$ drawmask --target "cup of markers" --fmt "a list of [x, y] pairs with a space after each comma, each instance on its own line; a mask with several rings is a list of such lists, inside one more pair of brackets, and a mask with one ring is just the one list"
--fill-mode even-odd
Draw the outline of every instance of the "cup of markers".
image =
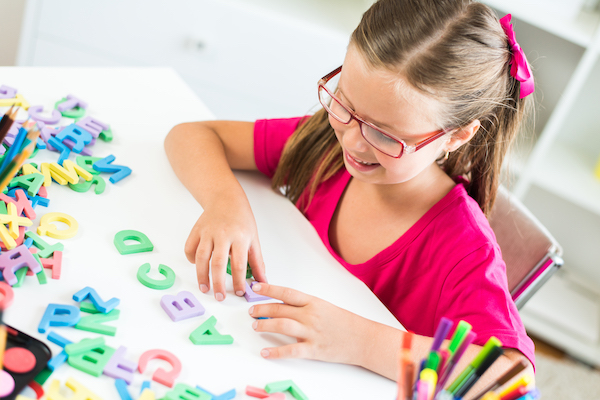
[[411, 357], [412, 333], [408, 332], [404, 335], [399, 358], [398, 391], [397, 400], [461, 400], [468, 395], [469, 400], [536, 400], [540, 398], [539, 390], [532, 387], [533, 377], [529, 374], [524, 374], [513, 383], [504, 388], [504, 386], [526, 368], [528, 364], [524, 357], [517, 361], [499, 377], [475, 394], [469, 392], [480, 378], [495, 361], [503, 354], [502, 344], [497, 338], [491, 337], [476, 356], [451, 383], [449, 379], [466, 350], [476, 337], [471, 325], [464, 321], [458, 323], [446, 347], [442, 349], [444, 341], [448, 336], [453, 325], [452, 321], [447, 318], [442, 318], [437, 328], [429, 354], [416, 366]]

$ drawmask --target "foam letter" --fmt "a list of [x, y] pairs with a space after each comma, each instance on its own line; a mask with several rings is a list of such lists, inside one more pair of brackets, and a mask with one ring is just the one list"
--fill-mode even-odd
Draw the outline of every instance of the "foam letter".
[[31, 118], [36, 121], [40, 121], [50, 125], [58, 124], [62, 118], [62, 114], [57, 110], [53, 109], [50, 116], [46, 116], [42, 115], [44, 109], [43, 105], [36, 105], [29, 108], [28, 112]]
[[11, 286], [6, 283], [7, 282], [1, 282], [0, 280], [0, 309], [4, 310], [10, 306], [14, 298], [14, 292]]
[[134, 373], [138, 367], [137, 363], [131, 361], [124, 358], [127, 348], [121, 345], [115, 352], [109, 361], [106, 365], [103, 372], [106, 375], [115, 379], [121, 379], [128, 383], [126, 384], [131, 384], [134, 377]]
[[52, 342], [63, 348], [61, 352], [53, 357], [48, 361], [47, 366], [52, 372], [59, 366], [63, 364], [67, 361], [68, 355], [64, 349], [68, 345], [72, 343], [71, 341], [59, 335], [53, 331], [48, 334], [47, 338]]
[[173, 390], [170, 391], [165, 394], [164, 400], [211, 400], [212, 396], [204, 391], [194, 388], [186, 384], [178, 383]]
[[229, 335], [221, 335], [215, 327], [217, 321], [215, 316], [212, 316], [190, 334], [189, 338], [194, 344], [198, 345], [205, 344], [203, 345], [212, 344], [229, 344], [233, 343], [233, 337]]
[[24, 188], [27, 192], [29, 196], [35, 196], [38, 192], [40, 188], [45, 182], [45, 178], [42, 174], [38, 173], [32, 173], [30, 174], [17, 176], [12, 179], [9, 184], [10, 187], [17, 186]]
[[95, 138], [99, 136], [101, 132], [110, 129], [109, 125], [104, 123], [93, 117], [88, 116], [75, 123], [87, 131]]
[[62, 165], [62, 164], [69, 156], [71, 152], [71, 149], [69, 148], [58, 139], [55, 137], [50, 137], [48, 140], [48, 144], [55, 148], [60, 154], [58, 161], [58, 164]]
[[0, 107], [18, 106], [26, 110], [31, 106], [29, 104], [22, 95], [17, 93], [14, 98], [0, 98]]
[[25, 217], [19, 217], [18, 214], [17, 207], [14, 203], [10, 202], [7, 205], [7, 214], [0, 214], [0, 225], [8, 224], [9, 228], [9, 234], [15, 239], [19, 237], [19, 226], [30, 226], [34, 223], [31, 220]]
[[73, 391], [73, 395], [72, 395], [67, 398], [60, 394], [60, 383], [57, 379], [52, 381], [48, 390], [46, 393], [46, 399], [49, 400], [102, 400], [101, 398], [82, 385], [72, 378], [68, 378], [65, 385]]
[[17, 89], [5, 85], [1, 85], [3, 86], [0, 86], [0, 99], [6, 99], [13, 98], [15, 97], [17, 93]]
[[87, 103], [78, 98], [73, 95], [69, 94], [67, 96], [65, 101], [59, 104], [56, 108], [61, 112], [70, 110], [77, 107], [84, 109], [87, 108]]
[[[53, 254], [53, 258], [45, 258], [39, 257], [41, 263], [43, 267], [47, 269], [51, 269], [52, 275], [51, 274], [52, 279], [59, 279], [61, 274], [62, 256], [62, 251], [55, 251]], [[37, 249], [33, 249], [34, 251]]]
[[43, 333], [51, 326], [74, 326], [78, 321], [80, 317], [80, 311], [77, 307], [69, 305], [52, 304], [52, 303], [47, 306], [46, 310], [38, 327], [38, 332]]
[[102, 324], [105, 322], [117, 320], [120, 314], [120, 310], [114, 309], [108, 313], [99, 313], [83, 317], [81, 317], [79, 321], [75, 326], [75, 328], [83, 330], [111, 336], [115, 336], [117, 328], [113, 326], [109, 326]]
[[161, 368], [157, 368], [151, 379], [168, 387], [173, 387], [174, 382], [180, 373], [182, 368], [181, 362], [179, 360], [176, 356], [165, 350], [155, 349], [147, 351], [141, 355], [138, 364], [138, 368], [139, 372], [144, 373], [145, 370], [149, 361], [156, 358], [164, 360], [170, 363], [172, 367], [172, 371], [168, 372]]
[[80, 126], [75, 124], [71, 124], [66, 126], [62, 131], [55, 136], [56, 139], [64, 143], [64, 139], [69, 139], [73, 142], [72, 151], [76, 153], [81, 153], [86, 145], [92, 141], [92, 135], [86, 130]]
[[131, 169], [125, 166], [111, 164], [115, 159], [115, 155], [110, 155], [93, 164], [93, 168], [98, 171], [103, 172], [114, 172], [109, 179], [113, 184], [119, 181], [132, 173]]
[[28, 267], [32, 272], [37, 274], [41, 270], [41, 266], [29, 251], [25, 245], [21, 245], [0, 255], [0, 269], [3, 270], [3, 276], [5, 281], [11, 286], [18, 282], [15, 274], [16, 271], [24, 267]]
[[[117, 233], [114, 238], [114, 244], [121, 255], [152, 251], [153, 249], [153, 245], [146, 235], [138, 231], [132, 230], [124, 230]], [[124, 243], [128, 240], [134, 240], [139, 242], [133, 245]]]
[[100, 174], [100, 171], [98, 171], [93, 168], [93, 164], [98, 161], [103, 159], [100, 157], [83, 156], [79, 155], [81, 156], [76, 156], [75, 160], [78, 165], [83, 168], [90, 173], [95, 175]]
[[56, 243], [51, 245], [46, 242], [38, 235], [31, 231], [25, 232], [25, 237], [33, 239], [33, 243], [39, 250], [37, 254], [43, 258], [49, 258], [56, 251], [61, 251], [64, 249], [64, 245], [61, 243]]
[[151, 278], [147, 275], [150, 271], [151, 267], [149, 263], [146, 263], [139, 267], [137, 274], [137, 278], [139, 282], [148, 287], [154, 289], [159, 290], [163, 290], [172, 287], [175, 281], [176, 276], [173, 270], [167, 266], [159, 263], [159, 271], [165, 278], [161, 280]]
[[[86, 192], [94, 185], [96, 185], [94, 190], [95, 194], [101, 194], [105, 190], [106, 184], [102, 177], [95, 175], [91, 180], [87, 180], [81, 181], [81, 179], [79, 183], [75, 184], [70, 183], [68, 184], [71, 189], [77, 192]], [[70, 160], [65, 160], [65, 165], [68, 161]]]
[[14, 194], [15, 198], [6, 195], [0, 192], [0, 200], [2, 200], [7, 204], [10, 202], [15, 204], [17, 208], [17, 215], [21, 215], [24, 213], [26, 217], [33, 221], [36, 217], [36, 214], [31, 204], [30, 200], [26, 194], [22, 189], [15, 189]]
[[176, 295], [164, 295], [161, 299], [161, 306], [174, 322], [202, 315], [205, 313], [205, 309], [192, 293], [183, 290]]
[[84, 301], [89, 298], [92, 303], [94, 304], [95, 308], [103, 313], [107, 313], [114, 309], [121, 301], [117, 298], [113, 298], [107, 301], [103, 301], [98, 294], [94, 289], [88, 286], [79, 291], [73, 295], [73, 299], [78, 302]]
[[[87, 351], [72, 355], [69, 355], [68, 362], [71, 366], [89, 374], [97, 377], [101, 375], [106, 365], [114, 353], [114, 349], [106, 345], [99, 345]], [[93, 341], [93, 339], [83, 339], [82, 341]], [[68, 349], [66, 353], [69, 353]]]

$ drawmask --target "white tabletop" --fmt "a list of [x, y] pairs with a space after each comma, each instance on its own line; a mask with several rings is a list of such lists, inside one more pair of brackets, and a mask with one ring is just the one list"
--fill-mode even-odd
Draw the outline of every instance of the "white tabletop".
[[[76, 192], [55, 182], [48, 188], [49, 208], [36, 207], [37, 217], [31, 229], [37, 228], [41, 216], [48, 212], [64, 212], [79, 221], [79, 231], [75, 237], [64, 240], [62, 275], [59, 280], [48, 279], [47, 285], [40, 285], [34, 277], [27, 277], [22, 287], [15, 289], [15, 302], [4, 314], [7, 323], [47, 343], [55, 354], [61, 349], [36, 330], [48, 303], [78, 305], [71, 296], [86, 286], [92, 286], [103, 299], [120, 298], [120, 319], [107, 324], [118, 327], [115, 337], [105, 336], [68, 327], [53, 327], [49, 329], [72, 341], [102, 336], [110, 347], [127, 346], [126, 358], [134, 362], [148, 349], [165, 349], [176, 355], [184, 366], [176, 382], [198, 385], [216, 394], [236, 388], [238, 398], [251, 398], [243, 393], [247, 385], [261, 387], [270, 382], [291, 379], [312, 399], [392, 399], [395, 395], [395, 383], [359, 367], [306, 360], [265, 360], [258, 355], [261, 348], [292, 342], [288, 337], [253, 332], [246, 299], [235, 296], [229, 281], [227, 300], [221, 303], [198, 291], [194, 268], [184, 257], [183, 246], [189, 232], [202, 210], [172, 172], [163, 149], [163, 138], [176, 123], [213, 118], [209, 110], [171, 69], [161, 68], [22, 68], [0, 67], [0, 83], [15, 88], [33, 105], [44, 105], [47, 110], [69, 93], [89, 102], [87, 114], [111, 125], [115, 136], [112, 142], [98, 141], [91, 149], [95, 157], [116, 156], [115, 164], [132, 168], [132, 174], [116, 184], [110, 183], [105, 173], [107, 188], [102, 194]], [[289, 201], [271, 190], [265, 177], [255, 173], [236, 173], [248, 196], [256, 218], [270, 283], [291, 287], [322, 298], [365, 317], [396, 327], [402, 327], [365, 285], [343, 268], [327, 251], [310, 224]], [[183, 290], [193, 292], [207, 310], [204, 316], [173, 322], [161, 308], [159, 299], [166, 294], [174, 295]], [[55, 371], [44, 387], [53, 379], [59, 379], [62, 385], [71, 376], [105, 400], [118, 398], [113, 379], [103, 375], [97, 378], [64, 364]], [[232, 345], [194, 346], [188, 338], [189, 334], [211, 315], [216, 316], [218, 330], [235, 338]], [[152, 252], [121, 255], [113, 244], [114, 234], [125, 229], [139, 230], [155, 244]], [[167, 290], [154, 290], [141, 285], [135, 275], [143, 263], [151, 263], [153, 277], [160, 277], [157, 271], [159, 263], [171, 267], [177, 275], [175, 285]], [[171, 368], [165, 361], [153, 360], [144, 374], [136, 373], [130, 389], [134, 395], [158, 367]], [[33, 162], [56, 161], [59, 154], [41, 150]], [[152, 388], [160, 399], [168, 390], [166, 386], [152, 381]], [[44, 236], [50, 244], [58, 241]], [[72, 121], [63, 117], [62, 125]]]

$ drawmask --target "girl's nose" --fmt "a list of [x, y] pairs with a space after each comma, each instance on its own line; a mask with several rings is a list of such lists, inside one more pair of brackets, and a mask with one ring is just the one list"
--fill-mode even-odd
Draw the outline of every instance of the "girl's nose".
[[346, 127], [344, 134], [344, 147], [352, 149], [358, 152], [363, 152], [367, 151], [370, 146], [366, 141], [362, 135], [361, 131], [361, 127], [359, 122], [353, 119]]

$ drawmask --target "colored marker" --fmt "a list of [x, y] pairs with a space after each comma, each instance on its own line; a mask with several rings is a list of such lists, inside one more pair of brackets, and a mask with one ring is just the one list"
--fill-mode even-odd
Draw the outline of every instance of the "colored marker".
[[413, 364], [411, 356], [411, 347], [413, 334], [407, 331], [403, 336], [402, 343], [402, 347], [400, 351], [398, 375], [397, 385], [398, 389], [397, 400], [408, 400], [411, 398], [412, 384], [412, 378], [409, 380], [407, 373], [407, 369]]
[[515, 400], [520, 399], [525, 396], [528, 392], [528, 391], [527, 387], [521, 386], [512, 391], [505, 395], [500, 397], [501, 400]]
[[474, 332], [470, 331], [465, 338], [457, 352], [454, 355], [450, 354], [449, 356], [449, 360], [442, 374], [438, 384], [438, 391], [442, 389], [452, 374], [458, 362], [466, 350], [475, 339], [476, 335]]
[[512, 392], [516, 389], [520, 387], [527, 387], [533, 380], [532, 376], [529, 374], [524, 374], [524, 375], [507, 388], [498, 394], [501, 398], [508, 394]]
[[411, 362], [410, 364], [406, 365], [405, 372], [405, 382], [406, 382], [410, 383], [405, 385], [405, 399], [410, 400], [413, 398], [413, 383], [415, 380], [415, 367], [414, 363]]
[[472, 387], [480, 378], [493, 363], [505, 352], [501, 347], [494, 347], [488, 354], [478, 367], [475, 369], [473, 373], [466, 378], [456, 392], [455, 397], [462, 399], [466, 394]]
[[443, 349], [439, 350], [440, 360], [440, 361], [438, 369], [438, 376], [441, 377], [446, 367], [449, 358], [450, 352], [446, 349]]
[[[435, 400], [454, 400], [454, 396], [449, 392], [445, 390], [441, 390], [438, 394], [435, 395]], [[439, 384], [438, 387], [439, 389]]]
[[423, 383], [425, 383], [425, 389], [421, 389], [426, 391], [426, 400], [432, 400], [434, 395], [435, 390], [437, 383], [437, 374], [433, 369], [425, 368], [420, 374], [420, 378], [421, 388], [423, 388]]
[[447, 390], [456, 395], [457, 389], [461, 386], [463, 381], [468, 378], [483, 361], [488, 355], [493, 348], [501, 346], [501, 342], [496, 338], [492, 336], [486, 343], [479, 353], [454, 381]]
[[513, 378], [527, 367], [528, 363], [523, 356], [521, 359], [517, 361], [501, 376], [484, 388], [478, 393], [473, 397], [473, 400], [480, 400], [486, 393], [497, 389], [505, 384]]
[[448, 351], [453, 355], [455, 354], [470, 331], [471, 331], [472, 327], [469, 323], [461, 320], [458, 324], [451, 339], [450, 343], [448, 347]]
[[430, 390], [429, 387], [429, 383], [425, 381], [419, 380], [417, 386], [417, 394], [416, 399], [419, 400], [428, 400], [428, 394]]
[[533, 389], [520, 398], [517, 399], [519, 400], [538, 400], [541, 396], [541, 395], [540, 391], [536, 388]]
[[437, 351], [431, 351], [425, 364], [425, 369], [430, 369], [436, 372], [437, 375], [439, 368], [441, 364], [441, 357], [439, 352]]
[[483, 396], [482, 400], [500, 400], [500, 396], [497, 393], [493, 392], [488, 392]]
[[438, 325], [431, 348], [431, 352], [438, 351], [440, 348], [443, 342], [446, 338], [453, 324], [451, 320], [445, 317], [442, 317]]

